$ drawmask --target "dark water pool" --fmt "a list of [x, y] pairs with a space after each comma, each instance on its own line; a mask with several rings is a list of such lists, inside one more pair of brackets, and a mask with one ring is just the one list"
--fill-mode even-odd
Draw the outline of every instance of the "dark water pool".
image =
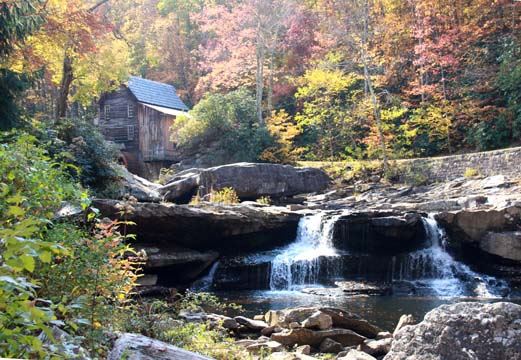
[[321, 296], [307, 294], [297, 291], [243, 291], [231, 292], [215, 292], [222, 301], [242, 305], [248, 316], [265, 313], [266, 311], [301, 306], [324, 306], [335, 307], [355, 313], [381, 328], [392, 332], [402, 314], [412, 314], [416, 320], [421, 320], [427, 312], [438, 306], [463, 301], [476, 301], [487, 302], [508, 301], [521, 304], [521, 297], [502, 299], [456, 298], [419, 297], [401, 296], [375, 296], [371, 297]]

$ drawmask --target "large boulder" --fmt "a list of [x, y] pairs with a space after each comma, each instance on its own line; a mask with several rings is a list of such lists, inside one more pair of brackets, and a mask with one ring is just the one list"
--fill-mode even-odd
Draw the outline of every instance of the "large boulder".
[[232, 187], [241, 199], [255, 199], [265, 196], [275, 198], [322, 191], [328, 187], [330, 179], [321, 169], [302, 167], [295, 167], [288, 165], [257, 163], [236, 163], [204, 169], [195, 169], [183, 172], [158, 190], [169, 201], [180, 201], [185, 200], [197, 192], [204, 196], [214, 190], [217, 191], [227, 187]]
[[516, 304], [504, 302], [490, 304], [478, 303], [460, 303], [441, 306], [429, 312], [421, 323], [404, 327], [398, 333], [393, 342], [390, 352], [385, 356], [384, 360], [423, 359], [450, 359], [454, 360], [485, 359], [489, 360], [520, 359], [521, 339], [521, 306]]
[[160, 201], [160, 195], [158, 190], [160, 186], [136, 175], [131, 173], [123, 166], [118, 166], [117, 169], [120, 175], [120, 177], [116, 197], [119, 199], [134, 197], [137, 201], [146, 202], [156, 202]]
[[266, 322], [270, 325], [275, 325], [288, 328], [290, 323], [295, 322], [305, 324], [309, 318], [315, 318], [319, 314], [326, 315], [331, 319], [333, 328], [341, 328], [351, 330], [365, 337], [375, 338], [382, 330], [356, 314], [345, 311], [340, 309], [324, 307], [301, 307], [299, 308], [292, 308], [280, 310], [270, 310], [265, 315]]
[[137, 360], [168, 360], [172, 359], [195, 360], [212, 360], [212, 358], [191, 352], [163, 342], [137, 334], [125, 333], [116, 341], [112, 350], [109, 354], [107, 360], [114, 360], [128, 359]]
[[289, 330], [278, 333], [271, 334], [271, 339], [287, 346], [300, 345], [309, 345], [313, 347], [319, 347], [322, 342], [327, 338], [334, 340], [345, 346], [352, 346], [361, 344], [366, 338], [355, 332], [347, 329], [341, 329], [337, 328], [326, 330], [313, 331], [313, 330], [302, 328], [297, 328]]
[[521, 226], [521, 206], [517, 204], [498, 208], [471, 210], [464, 210], [453, 212], [445, 212], [438, 214], [436, 218], [446, 231], [448, 235], [448, 247], [467, 262], [473, 264], [478, 270], [492, 274], [496, 276], [507, 277], [513, 279], [517, 277], [521, 280], [521, 234], [519, 230]]
[[[270, 248], [281, 245], [294, 239], [300, 215], [281, 207], [257, 207], [242, 205], [229, 206], [212, 204], [202, 204], [198, 206], [179, 205], [166, 203], [128, 203], [105, 199], [93, 201], [93, 206], [99, 209], [102, 215], [135, 223], [135, 226], [128, 225], [126, 231], [137, 234], [137, 243], [146, 242], [161, 248], [168, 246], [178, 246], [198, 250], [256, 250], [264, 248]], [[131, 212], [121, 215], [121, 207], [131, 206]]]
[[383, 330], [373, 325], [366, 320], [360, 317], [359, 315], [342, 310], [333, 308], [320, 308], [320, 311], [326, 314], [331, 316], [333, 322], [333, 326], [343, 328], [350, 329], [366, 337], [374, 338]]
[[521, 262], [521, 231], [512, 231], [510, 232], [489, 232], [484, 235], [479, 243], [480, 249], [488, 253], [507, 259]]

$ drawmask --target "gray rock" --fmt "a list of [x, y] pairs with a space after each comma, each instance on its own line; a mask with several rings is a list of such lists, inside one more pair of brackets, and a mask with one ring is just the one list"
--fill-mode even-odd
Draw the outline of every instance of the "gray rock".
[[172, 359], [195, 360], [212, 360], [212, 358], [191, 352], [166, 343], [137, 334], [125, 333], [116, 341], [112, 350], [109, 354], [107, 360], [119, 360], [123, 359], [140, 360], [168, 360]]
[[384, 338], [386, 339], [374, 340], [366, 340], [361, 344], [360, 344], [358, 349], [364, 352], [376, 357], [387, 354], [390, 351], [393, 339], [391, 338]]
[[393, 333], [393, 336], [397, 336], [396, 335], [400, 329], [401, 329], [405, 326], [414, 324], [416, 322], [415, 321], [412, 315], [405, 315], [405, 314], [401, 316]]
[[183, 247], [169, 246], [164, 246], [160, 247], [154, 244], [141, 243], [134, 246], [137, 251], [144, 250], [147, 256], [147, 259], [144, 268], [150, 270], [156, 270], [162, 268], [169, 268], [173, 271], [182, 270], [178, 275], [179, 282], [191, 282], [203, 273], [218, 258], [219, 254], [215, 251], [200, 251], [189, 249]]
[[349, 329], [357, 333], [366, 337], [372, 338], [376, 337], [377, 334], [383, 330], [373, 325], [366, 320], [362, 318], [356, 314], [345, 311], [339, 309], [331, 308], [320, 308], [320, 311], [331, 316], [333, 322], [333, 326], [341, 328]]
[[338, 357], [337, 360], [376, 360], [376, 358], [364, 352], [356, 350], [357, 349], [351, 349], [349, 350], [348, 350], [347, 354], [341, 357]]
[[332, 320], [331, 316], [322, 312], [318, 311], [314, 313], [302, 322], [302, 327], [307, 328], [316, 328], [322, 330], [330, 329], [332, 326]]
[[174, 180], [156, 190], [163, 196], [163, 201], [168, 201], [175, 202], [176, 200], [183, 199], [187, 202], [191, 199], [186, 198], [195, 194], [198, 186], [199, 174], [193, 173], [188, 174]]
[[239, 325], [236, 320], [226, 316], [217, 314], [208, 314], [205, 319], [210, 322], [217, 325], [221, 325], [224, 328], [229, 330], [233, 330], [237, 329]]
[[340, 343], [344, 346], [348, 346], [357, 345], [363, 342], [366, 338], [348, 329], [335, 329], [315, 331], [308, 329], [301, 328], [297, 329], [294, 329], [287, 331], [272, 334], [271, 339], [279, 342], [285, 345], [309, 345], [317, 348], [325, 338], [330, 338]]
[[378, 333], [375, 339], [378, 340], [389, 338], [392, 338], [393, 336], [390, 332], [384, 331], [386, 332], [382, 332]]
[[321, 170], [314, 168], [300, 168], [287, 165], [256, 163], [236, 163], [206, 169], [200, 173], [199, 186], [203, 189], [202, 193], [208, 193], [212, 190], [219, 190], [229, 186], [234, 189], [240, 198], [253, 199], [265, 196], [275, 197], [288, 196], [305, 193], [317, 192], [326, 189], [330, 181], [329, 177]]
[[440, 306], [426, 314], [424, 320], [419, 324], [402, 328], [395, 337], [390, 352], [385, 356], [384, 360], [421, 359], [441, 360], [446, 359], [456, 360], [481, 359], [493, 360], [514, 359], [521, 359], [521, 305], [505, 302], [489, 304], [479, 303], [461, 303]]
[[255, 331], [259, 331], [259, 332], [268, 327], [268, 323], [267, 325], [264, 321], [250, 319], [243, 316], [237, 316], [233, 318], [236, 322], [247, 327], [248, 328]]
[[378, 333], [382, 331], [381, 329], [371, 324], [366, 320], [357, 315], [340, 309], [322, 307], [299, 307], [280, 310], [274, 310], [268, 311], [265, 315], [266, 322], [271, 325], [278, 325], [282, 327], [288, 328], [290, 323], [294, 322], [301, 323], [318, 311], [331, 317], [333, 327], [338, 328], [348, 329], [366, 337], [374, 338]]
[[480, 249], [488, 253], [499, 256], [503, 258], [521, 262], [521, 231], [512, 231], [510, 232], [490, 232], [486, 233], [479, 243]]
[[280, 326], [273, 325], [271, 326], [269, 326], [261, 330], [261, 335], [266, 336], [271, 336], [271, 334], [282, 331], [282, 328], [278, 327]]
[[247, 348], [249, 346], [254, 345], [258, 343], [256, 340], [250, 339], [242, 339], [234, 342], [235, 345], [245, 347], [243, 348]]
[[118, 171], [121, 175], [117, 197], [120, 199], [130, 196], [134, 197], [137, 201], [144, 202], [159, 202], [161, 198], [158, 189], [160, 185], [151, 182], [134, 174], [130, 173], [127, 169], [122, 166], [118, 166]]
[[282, 207], [271, 207], [257, 208], [238, 205], [230, 206], [211, 204], [201, 204], [197, 206], [179, 205], [164, 203], [140, 203], [132, 204], [133, 211], [122, 218], [120, 214], [120, 207], [128, 204], [122, 201], [97, 199], [93, 201], [93, 206], [99, 209], [102, 215], [114, 219], [119, 219], [134, 222], [136, 226], [128, 226], [128, 232], [136, 234], [140, 242], [152, 243], [159, 248], [176, 246], [198, 250], [218, 249], [253, 250], [264, 247], [280, 245], [281, 239], [291, 238], [290, 234], [294, 235], [301, 215], [290, 211]]
[[316, 358], [303, 354], [297, 353], [277, 352], [275, 352], [270, 355], [267, 359], [268, 360], [312, 360], [316, 359]]
[[284, 349], [283, 345], [275, 341], [269, 341], [265, 342], [258, 342], [254, 344], [252, 344], [246, 347], [246, 350], [250, 353], [254, 354], [265, 353], [279, 352], [284, 350]]
[[295, 352], [299, 354], [310, 355], [311, 351], [311, 347], [308, 345], [304, 345], [297, 347], [295, 350]]
[[321, 353], [338, 353], [344, 350], [344, 346], [340, 343], [336, 341], [329, 338], [325, 338], [321, 343], [319, 347], [319, 349]]

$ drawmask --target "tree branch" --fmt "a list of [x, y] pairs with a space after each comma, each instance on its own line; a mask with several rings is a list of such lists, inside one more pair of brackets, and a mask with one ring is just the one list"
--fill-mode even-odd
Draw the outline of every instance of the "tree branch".
[[108, 2], [110, 0], [101, 0], [90, 8], [89, 7], [88, 12], [92, 12], [102, 5]]

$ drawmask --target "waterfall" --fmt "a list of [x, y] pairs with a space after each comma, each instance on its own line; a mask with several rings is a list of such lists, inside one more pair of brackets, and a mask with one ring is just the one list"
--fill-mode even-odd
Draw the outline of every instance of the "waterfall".
[[190, 290], [200, 292], [204, 292], [212, 290], [212, 286], [215, 274], [218, 267], [219, 263], [217, 260], [211, 267], [208, 273], [204, 276], [195, 281], [190, 288]]
[[271, 263], [270, 282], [270, 289], [274, 290], [291, 289], [298, 285], [311, 284], [316, 284], [319, 280], [319, 276], [327, 276], [327, 278], [333, 278], [340, 274], [339, 262], [333, 260], [340, 255], [334, 247], [332, 241], [334, 225], [340, 215], [336, 215], [328, 218], [325, 212], [301, 218], [298, 225], [297, 236], [296, 241], [286, 247], [278, 254], [273, 259]]
[[430, 243], [430, 247], [407, 254], [401, 262], [399, 268], [394, 270], [393, 275], [393, 281], [400, 280], [412, 281], [416, 288], [422, 290], [422, 287], [433, 291], [435, 296], [446, 297], [455, 297], [467, 295], [470, 289], [474, 296], [485, 297], [496, 297], [497, 295], [493, 285], [497, 282], [495, 278], [478, 274], [470, 269], [468, 266], [455, 260], [445, 249], [445, 242], [446, 236], [433, 217], [422, 218], [427, 237], [427, 239]]

